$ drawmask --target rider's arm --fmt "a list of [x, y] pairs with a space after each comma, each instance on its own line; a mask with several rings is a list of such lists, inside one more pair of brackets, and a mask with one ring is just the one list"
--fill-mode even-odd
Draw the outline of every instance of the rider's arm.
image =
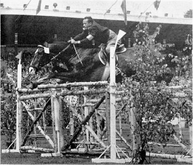
[[84, 31], [73, 38], [73, 44], [77, 44], [86, 43], [88, 42], [87, 38], [86, 38], [88, 34], [88, 31], [84, 30], [86, 31]]
[[85, 38], [86, 35], [84, 31], [73, 38], [75, 39], [73, 40], [77, 41], [82, 39]]
[[79, 40], [75, 39], [77, 40], [73, 39], [75, 40], [74, 44], [86, 44], [93, 40], [94, 37], [90, 34], [89, 34], [84, 38]]
[[96, 35], [98, 31], [98, 28], [96, 26], [92, 26], [92, 27], [88, 29], [88, 35], [83, 39], [79, 40], [79, 44], [82, 43], [80, 44], [84, 43], [82, 44], [87, 43], [93, 40]]

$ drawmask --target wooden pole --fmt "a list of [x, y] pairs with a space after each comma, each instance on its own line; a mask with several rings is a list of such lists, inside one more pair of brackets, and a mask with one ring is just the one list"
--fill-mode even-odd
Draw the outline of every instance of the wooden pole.
[[100, 81], [98, 82], [75, 82], [71, 83], [59, 84], [42, 84], [38, 86], [39, 89], [52, 88], [64, 88], [73, 87], [88, 86], [101, 86], [108, 85], [108, 82], [106, 81]]
[[92, 135], [101, 145], [102, 147], [106, 148], [107, 147], [104, 143], [99, 137], [100, 136], [96, 135], [96, 133], [92, 130], [90, 126], [86, 125], [85, 126], [85, 127]]
[[42, 111], [41, 110], [41, 114], [40, 112], [39, 114], [35, 120], [32, 124], [25, 137], [24, 136], [23, 144], [22, 142], [21, 146], [24, 146], [27, 141], [27, 140], [29, 137], [29, 136], [33, 130], [34, 127], [37, 123], [41, 117], [42, 115], [45, 111], [47, 107], [50, 103], [50, 98], [49, 98], [46, 103]]
[[52, 120], [52, 130], [53, 134], [54, 148], [54, 153], [57, 153], [57, 137], [55, 129], [56, 127], [55, 115], [54, 106], [54, 95], [51, 95], [51, 106]]
[[107, 137], [108, 145], [110, 145], [110, 95], [107, 91], [106, 96], [106, 123], [107, 133]]
[[[22, 122], [21, 124], [22, 118], [22, 108], [21, 101], [19, 99], [20, 95], [18, 91], [16, 92], [17, 96], [17, 102], [16, 117], [16, 152], [20, 152], [20, 149], [22, 141], [21, 126]], [[22, 70], [21, 59], [19, 59], [19, 61], [17, 71], [17, 88], [21, 88], [22, 80]]]
[[129, 110], [130, 116], [129, 114], [130, 125], [131, 123], [131, 128], [132, 142], [132, 148], [134, 155], [137, 149], [137, 145], [135, 132], [136, 126], [136, 121], [134, 113], [134, 109], [136, 108], [132, 108]]
[[97, 130], [97, 136], [101, 138], [100, 124], [100, 117], [98, 113], [97, 114], [97, 110], [95, 110], [96, 114], [95, 112], [96, 116], [96, 120]]
[[104, 96], [98, 101], [100, 102], [96, 103], [92, 110], [89, 112], [88, 116], [86, 116], [86, 117], [80, 124], [76, 130], [74, 134], [66, 146], [63, 147], [62, 150], [65, 150], [69, 148], [74, 140], [77, 138], [80, 133], [82, 129], [82, 126], [86, 125], [86, 124], [94, 113], [95, 113], [95, 109], [97, 109], [104, 100], [105, 98], [105, 96]]
[[129, 120], [131, 128], [131, 131], [130, 131], [132, 138], [132, 148], [133, 154], [135, 154], [138, 146], [137, 145], [136, 137], [135, 133], [136, 134], [135, 132], [136, 128], [136, 124], [135, 111], [135, 107], [133, 105], [133, 97], [131, 91], [130, 92], [130, 99], [129, 99], [131, 106], [129, 107], [132, 107], [128, 110], [129, 114]]
[[19, 61], [17, 71], [17, 88], [21, 88], [22, 82], [22, 68], [21, 59], [19, 59]]
[[[36, 126], [39, 130], [40, 132], [45, 138], [49, 143], [51, 146], [52, 147], [54, 148], [54, 144], [50, 137], [47, 135], [46, 135], [44, 130], [46, 129], [43, 130], [40, 125], [38, 121], [36, 124]], [[34, 123], [35, 119], [36, 121], [36, 116], [33, 116], [31, 112], [29, 110], [24, 102], [22, 102], [25, 107], [26, 110], [28, 114]]]
[[72, 136], [74, 133], [74, 107], [70, 106], [70, 121], [69, 125], [70, 129], [70, 135]]
[[[119, 153], [117, 152], [116, 139], [116, 106], [115, 108], [116, 100], [116, 89], [115, 72], [115, 50], [116, 46], [114, 47], [111, 47], [110, 50], [110, 87], [109, 94], [110, 92], [110, 146], [99, 156], [99, 158], [93, 159], [92, 158], [92, 162], [99, 163], [105, 162], [106, 163], [124, 163], [129, 162], [132, 160], [128, 157], [128, 155], [126, 159], [121, 159]], [[110, 148], [110, 158], [108, 159], [101, 159], [101, 156], [105, 154], [103, 153], [105, 152], [109, 149], [108, 148]], [[124, 34], [125, 33], [120, 32], [121, 35], [120, 36]], [[117, 45], [118, 39], [117, 40], [115, 44], [115, 45]], [[119, 39], [121, 38], [119, 37], [118, 37]], [[121, 151], [122, 153], [124, 152], [122, 151]], [[118, 155], [118, 159], [117, 157]]]
[[110, 66], [111, 70], [110, 75], [110, 147], [111, 145], [110, 150], [110, 156], [111, 160], [116, 159], [116, 111], [115, 102], [116, 104], [115, 95], [116, 86], [115, 77], [115, 48], [113, 47], [111, 47], [110, 52]]
[[56, 150], [58, 154], [61, 154], [61, 149], [64, 144], [63, 143], [63, 134], [61, 122], [61, 113], [62, 105], [62, 101], [60, 97], [55, 97], [55, 95], [57, 91], [53, 92], [55, 93], [52, 99], [53, 103], [52, 106], [53, 104], [54, 118], [55, 126], [54, 131], [55, 129], [56, 146]]
[[[90, 140], [90, 136], [88, 131], [86, 128], [85, 132], [86, 130], [86, 141], [89, 142]], [[86, 105], [84, 108], [84, 112], [85, 118], [87, 116], [89, 112], [88, 113], [88, 108]], [[86, 96], [84, 96], [84, 104], [86, 104], [87, 100]], [[87, 88], [85, 85], [84, 90], [88, 90], [88, 86]]]
[[[82, 95], [82, 94], [86, 95], [97, 94], [104, 93], [107, 91], [104, 89], [100, 89], [98, 90], [92, 89], [88, 90], [78, 91], [67, 91], [57, 92], [57, 94], [55, 95], [60, 96], [75, 95]], [[41, 98], [39, 97], [43, 98], [50, 97], [51, 93], [50, 95], [50, 92], [47, 92], [43, 93], [33, 94], [20, 96], [20, 100], [25, 100], [35, 98]]]

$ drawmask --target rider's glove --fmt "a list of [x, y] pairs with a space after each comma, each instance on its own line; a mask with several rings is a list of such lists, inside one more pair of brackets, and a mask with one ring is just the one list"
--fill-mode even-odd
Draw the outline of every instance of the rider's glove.
[[80, 44], [82, 42], [78, 41], [75, 41], [75, 40], [71, 38], [68, 42], [72, 44]]

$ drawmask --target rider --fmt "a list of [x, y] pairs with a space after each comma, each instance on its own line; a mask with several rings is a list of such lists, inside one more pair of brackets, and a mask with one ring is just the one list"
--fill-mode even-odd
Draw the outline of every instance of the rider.
[[70, 43], [78, 45], [81, 47], [85, 47], [89, 48], [102, 46], [100, 47], [102, 48], [106, 47], [105, 50], [107, 54], [110, 54], [110, 46], [115, 45], [116, 40], [117, 38], [117, 34], [113, 31], [106, 27], [102, 26], [93, 20], [92, 17], [88, 16], [83, 19], [83, 32], [74, 37], [73, 39], [69, 40]]

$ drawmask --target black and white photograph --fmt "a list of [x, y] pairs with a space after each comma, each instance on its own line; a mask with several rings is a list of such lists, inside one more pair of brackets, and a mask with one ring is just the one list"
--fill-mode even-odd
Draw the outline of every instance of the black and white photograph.
[[1, 63], [0, 88], [1, 114], [1, 149], [0, 164], [87, 164], [91, 165], [108, 164], [192, 164], [193, 147], [192, 142], [192, 125], [193, 121], [192, 106], [192, 69], [193, 55], [192, 46], [193, 4], [192, 0], [0, 0], [1, 41], [0, 46]]

